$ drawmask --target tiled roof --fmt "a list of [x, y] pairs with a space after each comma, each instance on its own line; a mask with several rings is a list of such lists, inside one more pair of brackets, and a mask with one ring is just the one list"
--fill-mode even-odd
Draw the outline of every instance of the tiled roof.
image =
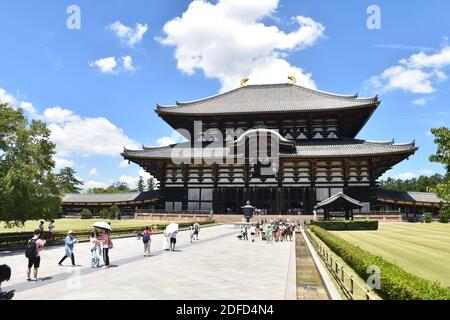
[[362, 208], [363, 206], [360, 201], [354, 199], [348, 196], [341, 192], [340, 192], [336, 194], [327, 199], [324, 200], [315, 206], [314, 209], [318, 209], [326, 207], [340, 200], [346, 202], [350, 205], [354, 207]]
[[149, 191], [147, 192], [136, 192], [118, 193], [96, 194], [81, 194], [71, 193], [64, 195], [62, 200], [63, 204], [66, 203], [112, 203], [150, 200], [158, 197], [159, 191]]
[[444, 201], [438, 197], [435, 193], [425, 192], [407, 192], [381, 189], [377, 189], [377, 198], [385, 200], [398, 201], [412, 202], [433, 203], [438, 203]]
[[306, 156], [310, 157], [333, 156], [374, 155], [379, 155], [410, 152], [413, 153], [416, 149], [414, 142], [402, 144], [389, 143], [383, 142], [376, 142], [353, 139], [343, 140], [328, 142], [330, 141], [307, 142], [301, 143], [297, 143], [296, 148], [296, 152], [291, 154], [286, 154], [286, 156]]
[[249, 85], [218, 95], [194, 101], [186, 102], [178, 102], [173, 106], [157, 106], [156, 113], [163, 114], [198, 115], [221, 114], [232, 114], [268, 112], [324, 111], [354, 108], [364, 108], [368, 106], [375, 106], [379, 104], [378, 97], [361, 99], [354, 95], [348, 96], [333, 94], [306, 88], [292, 84], [264, 84], [262, 85]]
[[[305, 157], [309, 158], [326, 157], [363, 156], [384, 155], [402, 153], [414, 153], [417, 149], [414, 142], [403, 144], [396, 144], [392, 142], [375, 142], [353, 139], [346, 140], [326, 141], [317, 141], [297, 142], [295, 149], [290, 152], [279, 153], [283, 157]], [[131, 150], [125, 149], [122, 154], [126, 159], [165, 158], [171, 158], [172, 152], [175, 146], [180, 150], [185, 150], [186, 153], [173, 153], [177, 155], [185, 154], [188, 159], [191, 153], [200, 152], [201, 148], [189, 150], [190, 144], [189, 142], [182, 143], [164, 147], [149, 148], [145, 147], [141, 150]], [[214, 148], [214, 153], [215, 157], [221, 157], [230, 153], [230, 149], [226, 147], [224, 148]]]

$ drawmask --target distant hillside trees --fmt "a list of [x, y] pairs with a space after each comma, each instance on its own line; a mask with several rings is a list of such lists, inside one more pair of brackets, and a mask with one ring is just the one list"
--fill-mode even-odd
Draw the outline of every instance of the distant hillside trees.
[[106, 193], [117, 193], [132, 192], [137, 190], [129, 188], [128, 184], [124, 182], [116, 182], [105, 188], [97, 187], [99, 188], [93, 188], [88, 190], [89, 193], [101, 194]]
[[422, 175], [417, 178], [407, 179], [399, 179], [389, 178], [380, 181], [380, 186], [386, 190], [409, 191], [424, 192], [428, 192], [432, 188], [436, 187], [440, 183], [444, 182], [446, 179], [446, 177], [440, 174], [435, 174], [431, 176], [426, 176]]

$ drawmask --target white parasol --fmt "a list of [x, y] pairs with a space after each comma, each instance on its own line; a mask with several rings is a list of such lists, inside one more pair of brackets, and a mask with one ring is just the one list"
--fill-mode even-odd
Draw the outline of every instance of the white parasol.
[[112, 231], [112, 229], [110, 225], [108, 223], [104, 222], [97, 222], [92, 226], [94, 227], [102, 229], [106, 229], [107, 230]]
[[165, 229], [164, 233], [167, 234], [171, 234], [175, 232], [178, 232], [179, 228], [179, 225], [175, 223], [172, 223], [168, 225]]

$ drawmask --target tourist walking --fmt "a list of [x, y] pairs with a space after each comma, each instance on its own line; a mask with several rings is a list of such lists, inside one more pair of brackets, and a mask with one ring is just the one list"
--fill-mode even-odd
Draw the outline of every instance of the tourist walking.
[[[40, 239], [41, 232], [40, 229], [35, 229], [33, 238], [28, 241], [25, 252], [25, 256], [29, 259], [28, 260], [27, 281], [38, 281], [37, 277], [41, 259], [40, 256], [40, 251], [45, 244], [45, 240]], [[31, 279], [31, 270], [34, 266], [34, 277], [35, 278]]]
[[272, 243], [272, 226], [271, 224], [267, 224], [266, 229], [266, 239], [267, 243]]
[[171, 246], [170, 241], [170, 233], [166, 232], [166, 230], [164, 230], [163, 233], [163, 250], [168, 250], [166, 251], [170, 250]]
[[38, 228], [40, 232], [40, 238], [43, 239], [44, 237], [44, 231], [45, 227], [44, 225], [44, 221], [40, 221], [40, 223], [38, 227]]
[[193, 241], [194, 235], [194, 227], [192, 224], [189, 229], [190, 243], [194, 242]]
[[248, 240], [248, 230], [246, 225], [245, 224], [242, 228], [242, 232], [243, 240]]
[[48, 226], [49, 232], [48, 239], [49, 241], [53, 241], [55, 237], [54, 232], [55, 234], [55, 231], [54, 220], [51, 220]]
[[252, 225], [250, 229], [250, 232], [252, 240], [251, 242], [254, 242], [255, 240], [257, 230], [256, 226]]
[[0, 300], [10, 300], [13, 298], [15, 290], [14, 292], [14, 290], [7, 292], [3, 292], [1, 288], [2, 282], [9, 281], [11, 276], [11, 269], [8, 265], [4, 264], [5, 265], [0, 265]]
[[174, 251], [175, 249], [176, 241], [177, 231], [175, 231], [170, 234], [170, 251]]
[[68, 233], [67, 237], [65, 239], [65, 254], [61, 259], [58, 264], [60, 266], [62, 266], [62, 264], [68, 256], [69, 257], [71, 258], [72, 266], [75, 266], [75, 257], [73, 252], [74, 248], [74, 245], [77, 241], [73, 236], [74, 233], [71, 229]]
[[196, 221], [194, 224], [194, 232], [195, 240], [198, 240], [200, 228], [200, 226]]
[[101, 251], [101, 241], [98, 236], [98, 232], [94, 229], [91, 233], [90, 238], [90, 242], [91, 262], [91, 266], [92, 268], [96, 268], [100, 267]]
[[142, 239], [144, 246], [144, 257], [149, 256], [150, 256], [151, 238], [152, 233], [149, 227], [147, 226], [143, 232], [141, 233]]
[[109, 250], [113, 248], [113, 243], [110, 237], [109, 230], [106, 230], [106, 228], [102, 237], [102, 243], [103, 255], [103, 259], [105, 264], [104, 268], [109, 268], [110, 264], [109, 257]]

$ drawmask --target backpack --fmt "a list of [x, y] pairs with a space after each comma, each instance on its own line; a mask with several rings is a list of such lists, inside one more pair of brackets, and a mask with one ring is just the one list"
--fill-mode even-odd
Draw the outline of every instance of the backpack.
[[25, 252], [25, 256], [30, 259], [36, 257], [36, 250], [37, 252], [36, 244], [36, 240], [34, 239], [30, 239], [27, 244], [26, 247]]
[[145, 231], [144, 233], [143, 231], [142, 236], [143, 243], [147, 243], [149, 242], [149, 238], [147, 233]]
[[199, 230], [199, 225], [197, 224], [194, 225], [194, 230], [197, 231]]

